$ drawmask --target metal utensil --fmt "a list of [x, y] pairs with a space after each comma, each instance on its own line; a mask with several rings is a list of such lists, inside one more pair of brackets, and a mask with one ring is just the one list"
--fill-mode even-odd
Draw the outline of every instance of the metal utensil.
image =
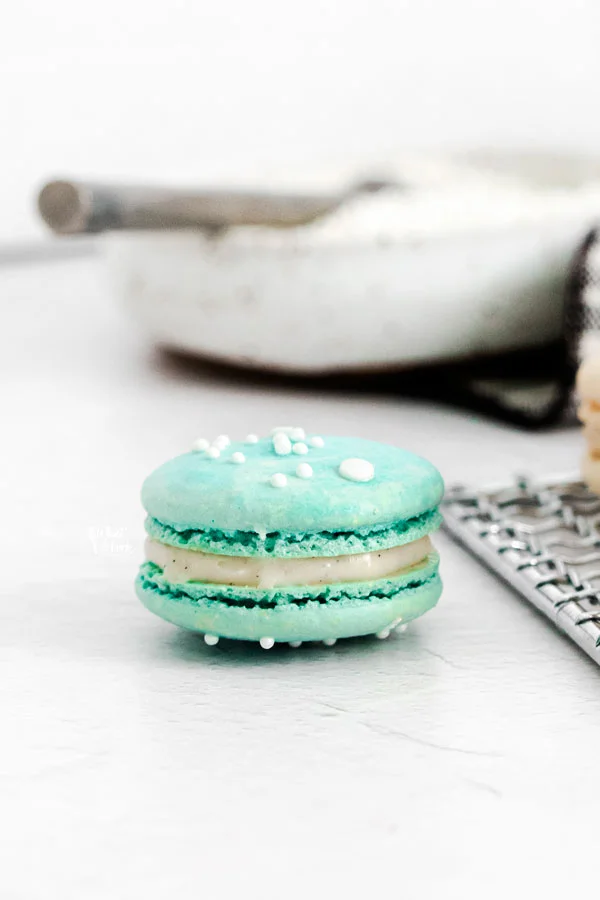
[[513, 484], [497, 485], [474, 490], [462, 487], [452, 488], [447, 492], [443, 507], [445, 529], [483, 563], [508, 583], [600, 665], [600, 539], [598, 535], [598, 523], [600, 516], [600, 499], [575, 477], [568, 476], [534, 482], [525, 477], [516, 478]]
[[338, 192], [317, 194], [291, 194], [238, 190], [182, 190], [167, 188], [103, 184], [64, 180], [49, 181], [38, 195], [38, 208], [43, 219], [55, 233], [63, 235], [118, 230], [156, 230], [197, 228], [211, 230], [243, 225], [285, 227], [305, 225], [332, 212], [357, 194], [375, 192], [396, 184], [384, 179], [363, 179]]

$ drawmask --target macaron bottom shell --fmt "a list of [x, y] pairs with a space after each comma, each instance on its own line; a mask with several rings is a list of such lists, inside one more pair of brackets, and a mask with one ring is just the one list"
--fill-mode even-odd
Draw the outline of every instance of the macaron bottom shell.
[[344, 585], [344, 598], [323, 603], [314, 599], [302, 604], [292, 602], [279, 604], [271, 608], [236, 606], [210, 598], [210, 586], [203, 585], [205, 596], [192, 597], [166, 582], [154, 581], [145, 576], [143, 567], [136, 581], [136, 591], [140, 600], [151, 612], [180, 627], [207, 635], [237, 640], [286, 642], [327, 641], [372, 634], [385, 637], [391, 629], [404, 625], [433, 608], [441, 595], [442, 586], [436, 561], [412, 573], [412, 579], [399, 580], [396, 590], [388, 588], [385, 595], [378, 595], [375, 582], [370, 582], [371, 594], [365, 593], [360, 584]]

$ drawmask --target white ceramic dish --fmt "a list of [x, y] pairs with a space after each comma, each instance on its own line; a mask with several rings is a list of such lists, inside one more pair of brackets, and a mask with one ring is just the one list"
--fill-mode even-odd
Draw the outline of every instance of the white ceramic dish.
[[401, 159], [385, 166], [386, 172], [406, 181], [410, 188], [357, 198], [329, 218], [301, 228], [282, 230], [262, 228], [233, 229], [211, 238], [200, 233], [118, 234], [105, 238], [109, 269], [123, 303], [155, 342], [172, 348], [239, 365], [304, 374], [410, 366], [429, 361], [461, 359], [545, 343], [560, 334], [565, 280], [574, 249], [600, 212], [600, 174], [576, 160], [549, 165], [548, 158], [526, 160], [498, 157], [492, 166], [467, 160]]

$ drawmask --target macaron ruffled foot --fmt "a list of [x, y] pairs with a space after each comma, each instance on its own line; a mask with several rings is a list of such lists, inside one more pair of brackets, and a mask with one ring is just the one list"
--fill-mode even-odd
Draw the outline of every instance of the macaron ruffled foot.
[[435, 605], [441, 593], [437, 554], [428, 536], [440, 525], [438, 506], [444, 490], [441, 476], [428, 461], [398, 448], [361, 439], [308, 435], [300, 427], [280, 426], [264, 439], [253, 434], [238, 443], [221, 434], [214, 442], [199, 437], [190, 453], [174, 458], [154, 471], [144, 483], [141, 497], [146, 510], [146, 557], [136, 581], [137, 594], [148, 609], [175, 625], [202, 633], [208, 646], [215, 646], [221, 638], [255, 641], [266, 651], [281, 642], [296, 647], [313, 640], [332, 648], [339, 639], [372, 634], [383, 640]]

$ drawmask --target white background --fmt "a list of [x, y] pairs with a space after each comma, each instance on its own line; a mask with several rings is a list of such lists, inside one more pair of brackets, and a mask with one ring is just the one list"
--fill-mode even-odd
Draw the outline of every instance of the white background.
[[596, 103], [600, 78], [600, 8], [596, 0], [570, 2], [457, 0], [346, 0], [342, 3], [311, 0], [296, 5], [275, 0], [223, 0], [219, 3], [189, 0], [82, 3], [78, 0], [26, 1], [4, 9], [0, 41], [1, 126], [0, 238], [12, 240], [37, 233], [31, 206], [35, 187], [46, 177], [59, 173], [163, 179], [237, 177], [261, 163], [280, 165], [402, 147], [547, 147], [595, 152], [600, 145], [600, 120]]

